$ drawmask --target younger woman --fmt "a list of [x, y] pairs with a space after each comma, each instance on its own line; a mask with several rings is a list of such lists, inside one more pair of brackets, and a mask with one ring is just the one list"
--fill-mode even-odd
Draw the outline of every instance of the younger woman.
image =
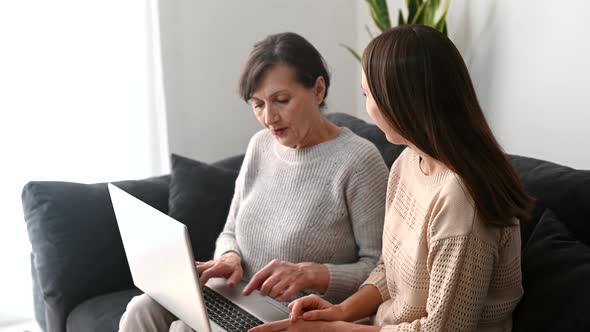
[[[448, 38], [433, 28], [415, 25], [404, 25], [384, 33], [373, 40], [362, 55], [362, 88], [366, 96], [366, 110], [391, 143], [408, 145], [392, 167], [388, 184], [382, 255], [379, 263], [358, 291], [340, 304], [334, 305], [316, 296], [307, 296], [291, 303], [292, 319], [263, 325], [251, 331], [511, 331], [511, 314], [524, 293], [521, 283], [519, 219], [525, 218], [532, 201], [525, 192], [514, 170], [499, 146], [485, 120], [466, 67], [458, 51]], [[374, 319], [371, 326], [350, 323], [370, 316]]]

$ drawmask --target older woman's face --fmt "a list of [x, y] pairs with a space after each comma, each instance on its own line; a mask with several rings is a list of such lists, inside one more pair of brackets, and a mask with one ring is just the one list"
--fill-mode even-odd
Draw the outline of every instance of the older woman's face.
[[304, 146], [304, 142], [309, 135], [314, 123], [320, 119], [319, 106], [323, 100], [325, 93], [325, 84], [323, 78], [318, 78], [314, 87], [306, 88], [294, 79], [294, 73], [291, 67], [287, 65], [274, 65], [266, 70], [262, 77], [258, 86], [249, 101], [258, 120], [263, 126], [270, 130], [280, 144], [295, 148]]

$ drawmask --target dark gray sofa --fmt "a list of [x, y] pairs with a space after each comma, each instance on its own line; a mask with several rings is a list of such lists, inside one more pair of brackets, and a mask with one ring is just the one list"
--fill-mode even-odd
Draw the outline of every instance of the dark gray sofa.
[[[32, 247], [31, 260], [36, 320], [45, 331], [108, 332], [117, 331], [118, 322], [130, 298], [141, 292], [134, 288], [105, 184], [82, 184], [59, 182], [30, 182], [23, 188], [22, 197], [25, 219]], [[525, 295], [514, 315], [514, 331], [577, 331], [590, 330], [588, 311], [590, 305], [590, 171], [577, 170], [545, 161], [519, 156], [509, 156], [528, 192], [538, 200], [531, 219], [522, 223], [523, 253], [522, 269]], [[170, 175], [141, 180], [117, 182], [120, 187], [161, 211], [167, 213], [169, 204]], [[376, 127], [346, 114], [335, 113], [327, 115], [336, 125], [349, 127], [357, 134], [370, 140], [378, 147], [389, 167], [405, 147], [390, 144]], [[240, 168], [242, 156], [236, 156], [212, 165], [234, 171]], [[224, 217], [209, 221], [223, 226]], [[188, 226], [191, 234], [199, 232], [198, 226]]]

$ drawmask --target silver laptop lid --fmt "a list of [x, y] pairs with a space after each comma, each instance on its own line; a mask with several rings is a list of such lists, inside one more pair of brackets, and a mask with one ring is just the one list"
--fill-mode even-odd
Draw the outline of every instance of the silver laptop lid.
[[129, 194], [112, 184], [107, 184], [110, 194], [134, 284], [161, 305], [195, 330], [201, 332], [210, 332], [211, 328], [199, 285], [189, 238], [186, 226]]

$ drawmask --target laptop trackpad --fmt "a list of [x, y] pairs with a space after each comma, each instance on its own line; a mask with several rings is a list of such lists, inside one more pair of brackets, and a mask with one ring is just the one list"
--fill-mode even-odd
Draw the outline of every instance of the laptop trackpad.
[[207, 286], [214, 290], [261, 320], [267, 322], [289, 318], [289, 309], [283, 304], [269, 297], [262, 296], [258, 291], [254, 291], [251, 295], [247, 296], [242, 295], [242, 291], [246, 284], [245, 282], [241, 282], [233, 288], [228, 286], [224, 278], [215, 278], [208, 281]]

